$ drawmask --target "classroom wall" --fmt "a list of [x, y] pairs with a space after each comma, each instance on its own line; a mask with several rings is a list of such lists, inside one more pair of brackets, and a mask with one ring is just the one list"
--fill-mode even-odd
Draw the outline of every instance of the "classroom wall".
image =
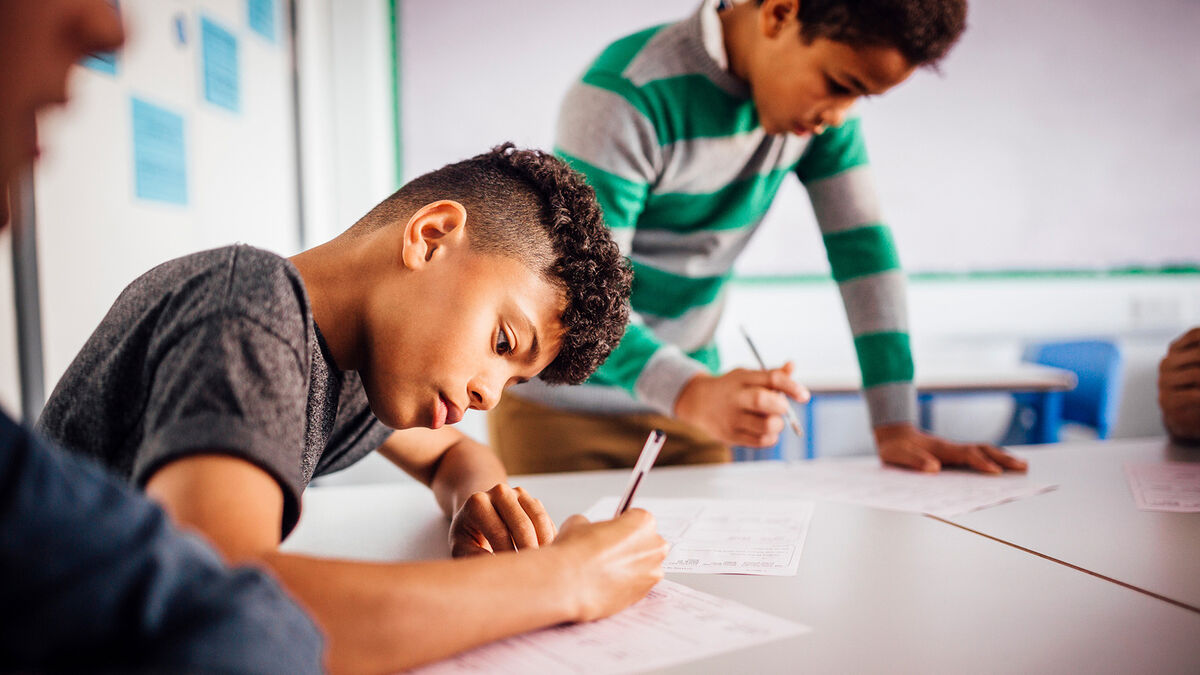
[[[151, 267], [176, 256], [240, 241], [288, 255], [299, 251], [295, 148], [287, 13], [281, 1], [199, 0], [188, 1], [124, 0], [120, 3], [129, 38], [112, 72], [78, 66], [70, 78], [71, 105], [38, 120], [44, 152], [35, 174], [46, 387], [49, 391], [124, 286]], [[251, 5], [269, 12], [257, 17], [270, 23], [251, 23]], [[166, 115], [147, 118], [141, 101]], [[182, 174], [160, 170], [163, 165], [176, 167]], [[253, 29], [274, 26], [269, 35]]]

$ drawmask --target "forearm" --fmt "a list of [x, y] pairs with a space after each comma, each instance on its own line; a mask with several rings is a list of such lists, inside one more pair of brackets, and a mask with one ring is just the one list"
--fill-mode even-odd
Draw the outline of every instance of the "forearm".
[[452, 517], [471, 494], [488, 490], [496, 485], [507, 481], [507, 474], [501, 462], [488, 447], [464, 436], [443, 454], [430, 481], [430, 486], [440, 507], [448, 517]]
[[389, 564], [323, 559], [277, 552], [264, 555], [264, 559], [324, 630], [328, 640], [328, 666], [332, 672], [393, 672], [432, 661], [503, 637], [576, 619], [580, 611], [573, 605], [572, 585], [559, 551], [551, 548], [516, 555], [512, 554], [441, 561]]

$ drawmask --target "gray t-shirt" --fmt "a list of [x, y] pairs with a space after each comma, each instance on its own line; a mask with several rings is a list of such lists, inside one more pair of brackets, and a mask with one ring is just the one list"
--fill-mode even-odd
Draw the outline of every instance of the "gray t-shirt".
[[301, 492], [314, 476], [345, 468], [379, 447], [391, 431], [373, 416], [357, 373], [338, 369], [313, 319], [306, 290], [297, 269], [285, 258], [253, 247], [237, 245], [177, 258], [149, 271], [125, 289], [57, 384], [36, 426], [57, 443], [90, 456], [141, 486], [165, 463], [193, 454], [217, 452], [243, 458], [273, 475], [284, 492], [284, 510], [280, 531], [286, 538], [299, 518]]

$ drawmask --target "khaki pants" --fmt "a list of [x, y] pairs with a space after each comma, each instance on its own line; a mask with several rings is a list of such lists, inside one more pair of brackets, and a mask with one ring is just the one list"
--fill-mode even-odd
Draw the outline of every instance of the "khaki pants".
[[510, 474], [523, 474], [632, 467], [650, 431], [655, 428], [663, 429], [668, 437], [655, 465], [674, 465], [730, 462], [733, 457], [730, 448], [688, 424], [658, 414], [590, 414], [557, 410], [506, 393], [499, 404], [488, 413], [489, 440]]

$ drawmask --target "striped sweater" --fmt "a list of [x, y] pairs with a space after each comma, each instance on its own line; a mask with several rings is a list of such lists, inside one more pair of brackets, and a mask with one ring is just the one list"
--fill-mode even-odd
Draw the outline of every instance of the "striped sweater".
[[579, 387], [551, 387], [537, 380], [512, 389], [519, 395], [557, 408], [604, 413], [671, 412], [681, 388], [697, 373], [718, 371], [720, 364], [713, 339], [734, 263], [761, 221], [783, 180], [797, 174], [809, 194], [849, 319], [873, 425], [916, 421], [916, 408], [903, 276], [888, 226], [881, 222], [859, 121], [854, 118], [817, 136], [767, 135], [761, 127], [746, 83], [728, 72], [716, 4], [709, 0], [687, 21], [640, 31], [608, 46], [567, 94], [560, 116], [555, 151], [590, 180], [616, 241], [633, 264], [632, 320], [618, 348], [587, 383]]

